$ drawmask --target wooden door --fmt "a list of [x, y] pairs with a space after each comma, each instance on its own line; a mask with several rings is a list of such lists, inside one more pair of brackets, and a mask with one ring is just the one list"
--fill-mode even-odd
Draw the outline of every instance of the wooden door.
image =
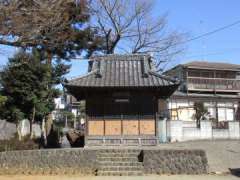
[[87, 126], [88, 135], [93, 136], [104, 136], [105, 132], [104, 123], [104, 110], [101, 104], [97, 101], [91, 100], [93, 101], [87, 101], [87, 105], [86, 103], [87, 109], [87, 113], [88, 117]]
[[139, 126], [140, 130], [140, 135], [155, 135], [155, 120], [153, 119], [141, 119], [139, 120], [140, 128]]
[[123, 135], [124, 136], [151, 135], [155, 135], [155, 114], [154, 103], [151, 98], [147, 98], [143, 97], [138, 99], [133, 97], [131, 100], [124, 102], [118, 102], [113, 99], [109, 98], [110, 99], [94, 100], [87, 104], [89, 109], [88, 112], [89, 117], [88, 120], [88, 135], [107, 136], [119, 136]]

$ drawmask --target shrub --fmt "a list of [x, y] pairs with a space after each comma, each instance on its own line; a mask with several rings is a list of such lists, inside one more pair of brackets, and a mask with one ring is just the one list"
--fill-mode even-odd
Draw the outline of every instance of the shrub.
[[39, 147], [38, 140], [33, 140], [28, 137], [26, 137], [21, 141], [18, 140], [17, 136], [15, 136], [15, 137], [9, 140], [0, 140], [0, 152], [6, 151], [23, 150], [28, 150], [39, 149]]

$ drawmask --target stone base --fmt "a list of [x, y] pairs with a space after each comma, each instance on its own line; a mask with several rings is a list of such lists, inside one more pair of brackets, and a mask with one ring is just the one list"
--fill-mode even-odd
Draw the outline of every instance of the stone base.
[[59, 175], [64, 174], [75, 175], [73, 174], [82, 175], [132, 175], [155, 174], [203, 174], [207, 173], [208, 166], [205, 152], [201, 150], [166, 150], [146, 148], [143, 150], [140, 148], [123, 148], [125, 149], [118, 148], [114, 149], [64, 149], [40, 150], [20, 151], [4, 152], [0, 153], [0, 174], [3, 175], [23, 174], [30, 175]]

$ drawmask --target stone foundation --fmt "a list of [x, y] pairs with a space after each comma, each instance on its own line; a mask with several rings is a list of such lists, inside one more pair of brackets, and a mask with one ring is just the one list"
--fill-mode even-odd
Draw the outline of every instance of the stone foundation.
[[143, 153], [143, 159], [144, 173], [147, 174], [206, 174], [208, 171], [208, 163], [205, 152], [201, 150], [144, 150]]
[[[143, 174], [200, 174], [207, 173], [207, 166], [208, 168], [205, 152], [200, 150], [165, 150], [146, 148], [143, 150], [137, 148], [136, 149], [125, 149], [118, 148], [114, 149], [103, 149], [99, 150], [95, 149], [63, 149], [18, 151], [0, 152], [0, 174], [31, 174], [48, 175], [63, 174], [94, 175], [101, 175], [101, 171], [105, 173], [105, 171], [115, 170], [118, 175], [118, 171], [127, 169], [130, 172], [126, 175]], [[120, 171], [123, 175], [126, 172]]]
[[61, 149], [55, 150], [36, 150], [4, 152], [0, 153], [0, 174], [71, 174], [94, 175], [96, 172], [97, 167], [96, 158], [96, 152], [92, 150], [74, 149]]

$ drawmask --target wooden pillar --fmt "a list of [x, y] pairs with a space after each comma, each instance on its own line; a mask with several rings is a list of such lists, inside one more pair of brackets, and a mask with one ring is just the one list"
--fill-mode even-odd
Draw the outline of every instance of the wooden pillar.
[[89, 119], [88, 110], [88, 97], [86, 91], [85, 94], [85, 98], [86, 96], [85, 103], [85, 122], [84, 137], [84, 146], [88, 144], [87, 143], [88, 137], [87, 139], [88, 133], [88, 123]]
[[103, 119], [103, 136], [106, 136], [106, 125], [105, 112], [107, 102], [104, 100], [102, 101], [103, 105], [103, 115], [102, 113]]
[[189, 75], [188, 70], [186, 67], [186, 83], [187, 95], [189, 94], [189, 90], [187, 89], [189, 89], [188, 84], [188, 73]]
[[216, 70], [214, 70], [214, 94], [216, 94]]
[[216, 98], [215, 103], [216, 118], [217, 122], [219, 122], [218, 111], [218, 100]]

